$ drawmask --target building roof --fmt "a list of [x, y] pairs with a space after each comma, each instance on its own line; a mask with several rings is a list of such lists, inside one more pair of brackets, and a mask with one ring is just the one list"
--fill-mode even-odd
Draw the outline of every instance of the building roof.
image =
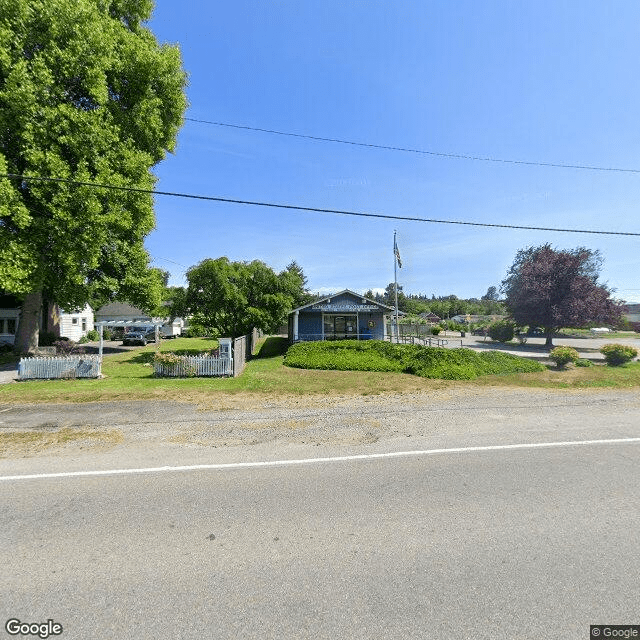
[[149, 314], [140, 309], [135, 307], [129, 303], [114, 301], [103, 306], [95, 312], [95, 316], [127, 316], [146, 317], [150, 317]]
[[[346, 294], [366, 303], [375, 305], [386, 311], [395, 312], [395, 308], [383, 304], [367, 298], [357, 293], [347, 289], [345, 289], [337, 293], [329, 295], [321, 299], [292, 310], [290, 313], [303, 310], [308, 309], [321, 304], [326, 303], [333, 299]], [[399, 315], [403, 315], [403, 312], [399, 312]]]
[[419, 314], [419, 317], [426, 320], [436, 322], [441, 320], [441, 318], [434, 313], [432, 312], [424, 312]]

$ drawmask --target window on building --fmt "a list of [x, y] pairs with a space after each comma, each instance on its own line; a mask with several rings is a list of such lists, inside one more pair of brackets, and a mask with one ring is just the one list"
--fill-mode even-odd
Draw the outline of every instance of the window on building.
[[0, 333], [4, 334], [15, 335], [16, 331], [17, 322], [16, 318], [0, 318]]
[[78, 323], [78, 318], [74, 317], [73, 319], [72, 317], [72, 325], [77, 325]]
[[345, 339], [358, 337], [357, 322], [357, 315], [331, 315], [325, 314], [323, 319], [324, 323], [324, 335], [325, 339]]
[[85, 332], [86, 332], [87, 328], [87, 320], [86, 318], [82, 318], [82, 331]]

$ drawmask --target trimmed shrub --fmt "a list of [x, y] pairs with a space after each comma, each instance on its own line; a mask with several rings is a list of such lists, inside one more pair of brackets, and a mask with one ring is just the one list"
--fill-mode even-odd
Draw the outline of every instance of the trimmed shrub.
[[619, 344], [605, 344], [599, 351], [604, 355], [606, 363], [611, 366], [620, 366], [630, 361], [639, 354], [636, 349], [630, 346]]
[[413, 345], [393, 344], [386, 341], [360, 341], [308, 342], [295, 344], [289, 348], [284, 359], [284, 364], [291, 367], [313, 369], [402, 372], [428, 378], [458, 380], [473, 379], [482, 375], [489, 375], [543, 371], [544, 367], [540, 363], [506, 353], [489, 351], [480, 353], [467, 349], [451, 349]]
[[442, 329], [440, 329], [442, 328], [437, 326], [431, 328], [431, 334], [435, 336], [438, 336]]
[[95, 342], [95, 341], [99, 341], [100, 337], [99, 332], [94, 329], [87, 332], [86, 336], [89, 342], [90, 341]]
[[558, 368], [562, 368], [571, 362], [575, 363], [579, 358], [579, 353], [573, 348], [565, 346], [559, 346], [550, 351], [549, 358], [555, 362]]
[[488, 333], [492, 340], [504, 343], [511, 341], [515, 334], [515, 324], [511, 321], [507, 320], [503, 320], [494, 323], [489, 326]]
[[594, 363], [590, 360], [582, 358], [578, 358], [574, 363], [576, 367], [589, 367], [594, 366]]

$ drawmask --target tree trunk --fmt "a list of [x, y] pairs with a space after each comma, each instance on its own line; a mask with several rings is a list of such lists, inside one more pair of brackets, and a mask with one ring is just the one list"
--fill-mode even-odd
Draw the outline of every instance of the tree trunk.
[[42, 291], [31, 293], [25, 296], [22, 306], [18, 329], [15, 340], [15, 349], [20, 353], [34, 353], [38, 346], [39, 332], [42, 314]]
[[553, 347], [553, 341], [552, 343], [553, 335], [553, 330], [551, 329], [545, 329], [545, 333], [546, 339], [545, 346], [550, 348]]

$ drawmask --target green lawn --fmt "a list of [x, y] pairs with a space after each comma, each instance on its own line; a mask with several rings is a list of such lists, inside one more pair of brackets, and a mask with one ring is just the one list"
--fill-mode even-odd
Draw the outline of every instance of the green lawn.
[[[454, 386], [483, 386], [563, 388], [625, 388], [640, 387], [640, 363], [635, 362], [621, 367], [596, 366], [559, 371], [553, 368], [539, 372], [481, 376], [474, 380], [454, 381], [423, 378], [406, 373], [382, 371], [354, 371], [310, 370], [283, 366], [283, 354], [287, 344], [285, 338], [268, 338], [262, 342], [258, 356], [248, 363], [242, 375], [236, 378], [154, 378], [151, 363], [155, 345], [103, 358], [103, 372], [106, 377], [98, 380], [75, 380], [31, 381], [0, 385], [0, 402], [52, 403], [128, 400], [171, 400], [192, 402], [221, 408], [308, 396], [337, 395], [375, 395], [385, 393], [403, 393], [426, 391]], [[193, 353], [214, 348], [218, 343], [214, 340], [195, 338], [162, 341], [160, 350]]]

